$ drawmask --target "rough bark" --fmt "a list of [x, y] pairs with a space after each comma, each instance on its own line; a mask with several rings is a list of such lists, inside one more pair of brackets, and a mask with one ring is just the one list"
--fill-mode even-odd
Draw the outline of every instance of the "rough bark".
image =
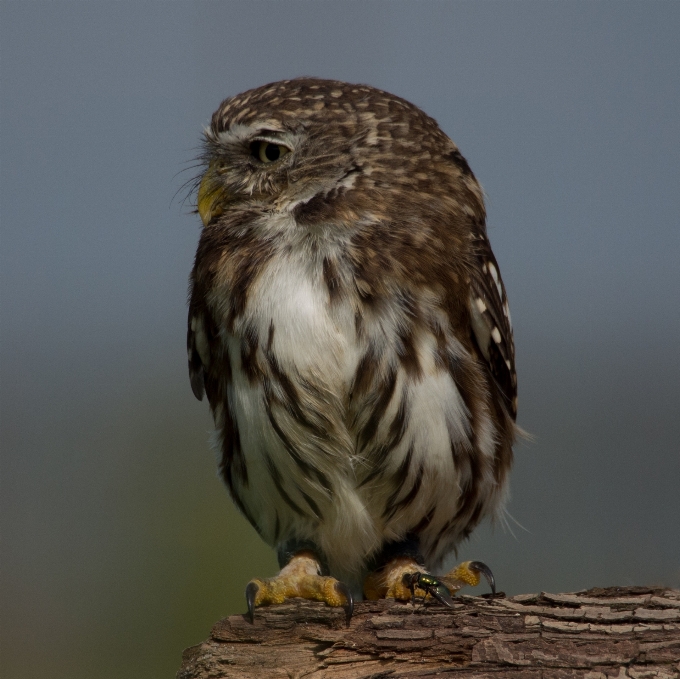
[[389, 600], [358, 603], [349, 629], [344, 626], [344, 611], [297, 599], [283, 605], [257, 608], [254, 626], [239, 614], [217, 622], [208, 641], [185, 650], [177, 679], [239, 678], [374, 679], [411, 677], [426, 678], [448, 675], [463, 679], [475, 677], [557, 679], [618, 677], [672, 679], [680, 678], [680, 590], [632, 587], [597, 589], [571, 594], [535, 594], [493, 599], [458, 595], [454, 610], [427, 601], [405, 604]]

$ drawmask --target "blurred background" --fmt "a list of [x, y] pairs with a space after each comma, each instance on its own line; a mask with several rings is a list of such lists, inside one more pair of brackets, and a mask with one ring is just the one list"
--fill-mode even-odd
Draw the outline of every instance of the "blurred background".
[[185, 349], [187, 280], [201, 223], [176, 193], [189, 178], [203, 126], [223, 98], [267, 82], [304, 74], [372, 84], [410, 100], [434, 117], [459, 146], [488, 194], [489, 234], [507, 286], [516, 332], [521, 425], [536, 438], [517, 447], [508, 530], [484, 526], [461, 548], [458, 556], [490, 563], [505, 592], [566, 591], [605, 585], [661, 584], [680, 587], [680, 5], [676, 2], [370, 2], [2, 2], [1, 19], [1, 500], [1, 676], [65, 679], [173, 677], [183, 648], [203, 640], [218, 617], [244, 611], [243, 587], [252, 576], [272, 576], [276, 558], [233, 508], [217, 476], [207, 406], [194, 400], [189, 387]]

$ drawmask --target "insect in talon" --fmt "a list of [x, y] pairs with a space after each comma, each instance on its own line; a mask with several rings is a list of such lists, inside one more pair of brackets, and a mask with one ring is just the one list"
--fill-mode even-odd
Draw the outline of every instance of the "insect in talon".
[[415, 601], [415, 589], [418, 588], [423, 590], [442, 604], [449, 607], [453, 607], [454, 603], [447, 587], [439, 578], [431, 575], [419, 572], [403, 574], [403, 584], [408, 587], [411, 593], [412, 601]]

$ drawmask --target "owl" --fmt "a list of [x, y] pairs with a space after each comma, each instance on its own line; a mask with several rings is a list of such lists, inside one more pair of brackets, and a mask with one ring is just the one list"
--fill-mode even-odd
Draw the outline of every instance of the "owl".
[[246, 592], [251, 620], [256, 606], [299, 596], [344, 607], [349, 617], [355, 596], [409, 598], [415, 591], [446, 603], [462, 584], [477, 584], [482, 574], [493, 584], [491, 572], [482, 562], [466, 562], [441, 578], [433, 573], [480, 521], [499, 512], [505, 500], [516, 432], [516, 381], [512, 327], [505, 289], [487, 237], [483, 193], [465, 158], [432, 118], [409, 102], [373, 87], [304, 77], [272, 83], [224, 100], [206, 130], [196, 203], [203, 225], [190, 282], [188, 353], [191, 386], [197, 399], [207, 396], [215, 423], [221, 475], [236, 506], [267, 543], [277, 549], [281, 571], [275, 578], [251, 580]]

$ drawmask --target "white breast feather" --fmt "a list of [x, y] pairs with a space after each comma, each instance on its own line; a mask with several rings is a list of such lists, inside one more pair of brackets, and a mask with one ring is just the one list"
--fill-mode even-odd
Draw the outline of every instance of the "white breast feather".
[[[418, 473], [423, 475], [422, 487], [414, 500], [387, 521], [381, 516], [393, 488], [356, 487], [355, 469], [366, 462], [356, 458], [355, 441], [348, 430], [325, 448], [316, 441], [310, 444], [311, 431], [288, 417], [286, 434], [298, 451], [328, 476], [335, 491], [333, 498], [309, 485], [303, 487], [323, 511], [322, 523], [298, 515], [283, 501], [272, 480], [264, 458], [268, 454], [280, 472], [288, 494], [301, 507], [307, 507], [294, 485], [304, 486], [299, 468], [272, 427], [267, 414], [262, 386], [250, 383], [240, 368], [240, 342], [234, 337], [229, 338], [233, 375], [229, 396], [233, 415], [237, 421], [249, 479], [248, 489], [241, 489], [242, 498], [269, 542], [273, 543], [277, 520], [281, 536], [311, 539], [321, 546], [335, 575], [352, 581], [368, 556], [386, 539], [398, 539], [433, 507], [435, 514], [422, 540], [432, 538], [455, 512], [460, 492], [460, 482], [451, 451], [452, 442], [469, 446], [470, 431], [469, 414], [450, 375], [434, 366], [435, 337], [426, 333], [418, 338], [417, 350], [424, 377], [416, 382], [409, 378], [407, 396], [410, 407], [409, 425], [400, 445], [390, 453], [387, 478], [398, 469], [411, 445], [414, 450], [410, 473], [401, 492], [404, 497], [412, 487]], [[346, 425], [346, 413], [342, 410], [359, 362], [367, 347], [358, 345], [353, 308], [349, 301], [331, 306], [319, 261], [298, 250], [272, 259], [251, 289], [245, 313], [235, 329], [237, 335], [249, 325], [256, 328], [261, 346], [274, 326], [272, 350], [281, 369], [295, 381], [301, 377], [323, 384], [328, 396], [328, 405]], [[399, 407], [407, 377], [400, 368], [395, 393], [377, 433], [385, 432]], [[493, 457], [494, 433], [490, 418], [484, 416], [480, 432], [482, 453]], [[383, 334], [382, 349], [394, 353], [394, 346], [383, 338], [395, 335]], [[389, 313], [384, 321], [391, 327], [399, 321]], [[462, 352], [460, 344], [452, 350]]]

